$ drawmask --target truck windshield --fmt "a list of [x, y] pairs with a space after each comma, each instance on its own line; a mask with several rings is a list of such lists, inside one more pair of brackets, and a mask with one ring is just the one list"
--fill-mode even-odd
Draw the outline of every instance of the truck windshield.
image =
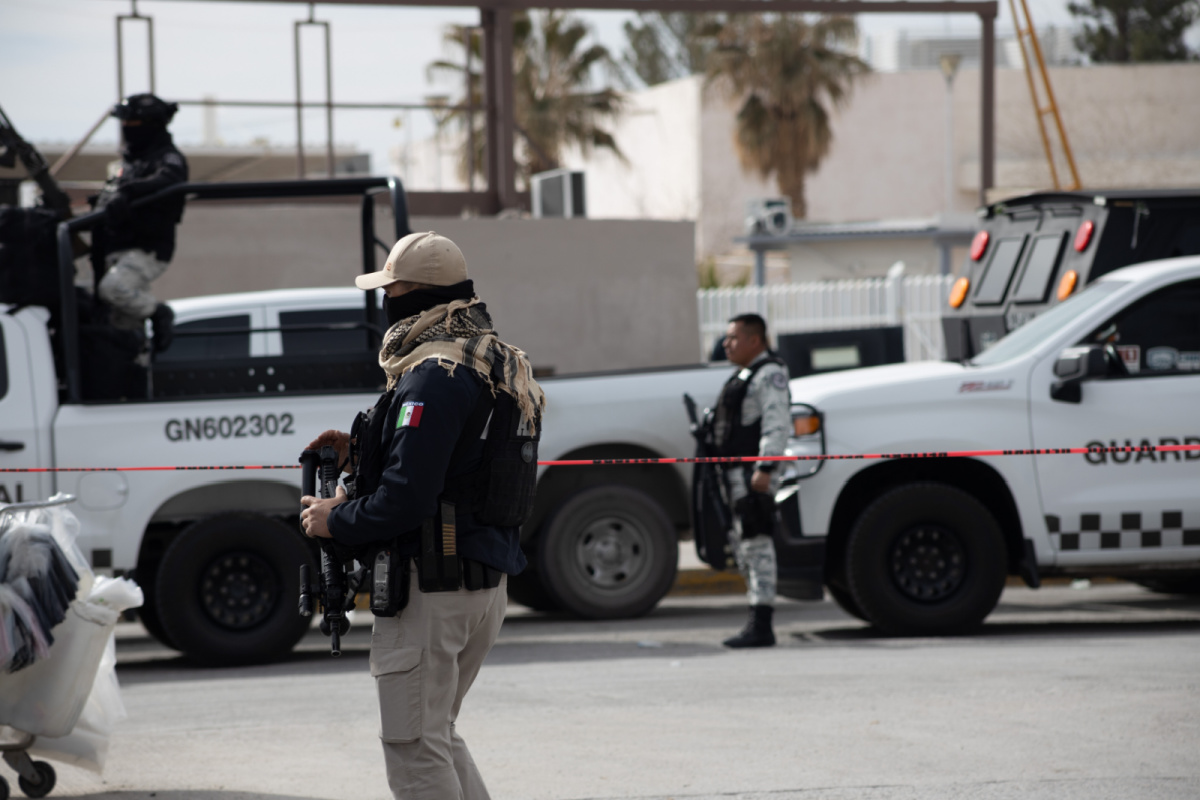
[[1040, 344], [1055, 331], [1080, 316], [1126, 283], [1121, 281], [1105, 281], [1094, 284], [1078, 294], [1049, 309], [1002, 338], [991, 347], [969, 361], [973, 366], [988, 366], [1000, 363], [1023, 355]]

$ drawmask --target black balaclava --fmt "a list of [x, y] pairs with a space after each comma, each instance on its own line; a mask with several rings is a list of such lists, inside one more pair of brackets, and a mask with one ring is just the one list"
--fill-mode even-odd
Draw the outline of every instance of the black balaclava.
[[455, 300], [470, 300], [474, 295], [473, 281], [469, 279], [449, 286], [439, 286], [411, 291], [397, 297], [384, 297], [384, 304], [389, 328], [402, 320], [421, 313], [436, 306], [446, 304]]
[[143, 124], [134, 126], [122, 125], [122, 135], [125, 151], [128, 155], [136, 157], [156, 147], [165, 142], [170, 142], [170, 135], [164, 125], [143, 122]]

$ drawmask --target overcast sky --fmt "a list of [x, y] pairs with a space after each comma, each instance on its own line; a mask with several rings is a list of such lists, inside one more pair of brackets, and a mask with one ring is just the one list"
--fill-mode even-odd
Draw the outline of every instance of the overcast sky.
[[[130, 13], [130, 0], [0, 0], [0, 104], [18, 128], [31, 141], [73, 142], [79, 139], [117, 97], [115, 16]], [[156, 90], [169, 99], [199, 99], [209, 94], [221, 99], [294, 100], [292, 39], [294, 21], [308, 16], [307, 3], [207, 2], [196, 0], [140, 0], [137, 10], [155, 20]], [[316, 19], [331, 22], [335, 101], [418, 102], [430, 94], [457, 94], [457, 86], [428, 82], [425, 67], [429, 62], [446, 56], [441, 35], [448, 23], [478, 23], [478, 10], [328, 6], [316, 3]], [[386, 171], [386, 149], [409, 134], [394, 125], [396, 112], [344, 110], [335, 115], [335, 140], [370, 151], [375, 173]], [[221, 109], [218, 117], [219, 135], [228, 144], [244, 144], [261, 137], [283, 147], [295, 147], [294, 112], [289, 109]], [[978, 32], [978, 19], [970, 15], [875, 15], [860, 15], [859, 26], [867, 35], [889, 30]], [[148, 90], [143, 25], [126, 25], [126, 93]], [[325, 98], [319, 32], [309, 27], [305, 40], [305, 98]], [[599, 39], [618, 56], [624, 45], [622, 24], [631, 14], [586, 12], [585, 17]], [[1037, 25], [1070, 23], [1065, 0], [1028, 0]], [[191, 107], [180, 112], [173, 126], [178, 142], [197, 143], [202, 137], [202, 112]], [[315, 147], [324, 144], [323, 112], [313, 111], [306, 119], [306, 140]], [[426, 116], [418, 113], [409, 120], [418, 139], [431, 129]], [[1000, 2], [999, 31], [1011, 30], [1007, 2]], [[96, 136], [99, 141], [116, 142], [116, 126], [112, 122]]]

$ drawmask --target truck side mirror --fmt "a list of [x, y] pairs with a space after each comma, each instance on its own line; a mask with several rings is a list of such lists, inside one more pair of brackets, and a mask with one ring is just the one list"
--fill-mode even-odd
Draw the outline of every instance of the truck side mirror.
[[1082, 400], [1081, 383], [1086, 380], [1106, 376], [1108, 372], [1108, 363], [1103, 345], [1094, 344], [1067, 348], [1060, 354], [1053, 367], [1054, 375], [1060, 379], [1051, 386], [1050, 395], [1053, 400], [1064, 402], [1078, 403]]

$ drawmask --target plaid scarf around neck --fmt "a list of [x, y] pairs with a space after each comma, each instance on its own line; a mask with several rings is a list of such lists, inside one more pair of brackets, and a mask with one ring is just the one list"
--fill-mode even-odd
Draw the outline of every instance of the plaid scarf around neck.
[[[387, 374], [387, 389], [394, 388], [402, 376], [425, 361], [435, 360], [452, 376], [458, 364], [472, 369], [494, 394], [499, 389], [513, 396], [524, 418], [533, 426], [545, 406], [544, 393], [533, 377], [531, 364], [523, 351], [499, 340], [492, 327], [493, 323], [477, 295], [468, 300], [455, 300], [399, 321], [386, 332], [379, 357], [379, 364]], [[493, 375], [503, 375], [499, 382]]]

